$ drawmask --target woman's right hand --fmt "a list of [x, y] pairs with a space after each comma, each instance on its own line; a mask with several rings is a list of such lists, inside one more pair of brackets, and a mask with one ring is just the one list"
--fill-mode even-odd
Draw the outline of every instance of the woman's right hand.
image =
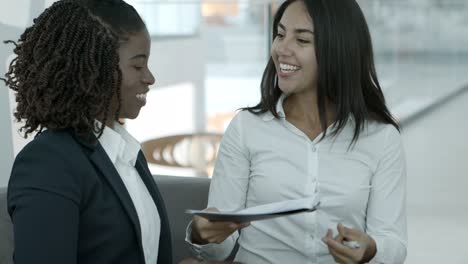
[[[200, 216], [194, 215], [192, 221], [192, 243], [201, 245], [211, 243], [216, 243], [218, 244], [222, 242], [234, 232], [238, 230], [246, 227], [250, 225], [250, 222], [239, 223], [233, 222], [225, 222], [219, 221], [213, 222], [206, 219]], [[220, 211], [216, 208], [207, 208], [206, 211]]]

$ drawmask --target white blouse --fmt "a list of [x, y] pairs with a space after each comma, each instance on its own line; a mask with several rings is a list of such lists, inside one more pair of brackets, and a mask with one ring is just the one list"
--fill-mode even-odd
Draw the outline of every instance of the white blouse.
[[320, 197], [320, 208], [315, 212], [307, 213], [254, 222], [248, 227], [242, 230], [240, 237], [236, 232], [220, 244], [195, 245], [190, 242], [191, 229], [189, 224], [186, 239], [194, 253], [200, 258], [221, 260], [229, 255], [238, 237], [240, 246], [235, 259], [240, 262], [260, 264], [265, 263], [335, 263], [322, 239], [330, 227], [337, 234], [336, 227], [338, 223], [364, 231], [376, 241], [377, 253], [371, 263], [403, 263], [406, 256], [407, 241], [406, 218], [406, 168], [403, 148], [400, 135], [397, 129], [391, 125], [368, 121], [355, 146], [348, 149], [354, 130], [354, 123], [352, 117], [338, 137], [327, 136], [320, 142], [321, 135], [311, 141], [304, 133], [287, 121], [282, 107], [285, 95], [277, 103], [277, 110], [281, 118], [276, 120], [271, 113], [255, 115], [245, 111], [238, 113], [231, 122], [222, 140], [210, 188], [208, 207], [215, 207], [222, 211], [237, 210], [258, 205], [309, 196], [315, 193]]
[[114, 129], [105, 126], [102, 136], [98, 140], [113, 163], [123, 182], [131, 198], [137, 213], [140, 225], [142, 241], [145, 259], [145, 263], [150, 264], [157, 263], [161, 223], [159, 214], [156, 206], [147, 188], [135, 167], [140, 147], [139, 142], [134, 138], [118, 123], [114, 123]]

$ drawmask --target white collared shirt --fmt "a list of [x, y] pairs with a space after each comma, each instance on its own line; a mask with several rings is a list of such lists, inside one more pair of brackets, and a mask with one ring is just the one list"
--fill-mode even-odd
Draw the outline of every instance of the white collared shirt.
[[283, 108], [284, 94], [277, 103], [277, 110], [281, 118], [277, 119], [270, 113], [255, 115], [245, 111], [238, 113], [230, 123], [222, 140], [210, 188], [208, 207], [215, 207], [222, 211], [236, 210], [268, 203], [305, 197], [315, 194], [320, 197], [320, 207], [316, 212], [306, 213], [267, 220], [252, 222], [250, 226], [242, 230], [240, 237], [237, 232], [220, 244], [195, 245], [190, 242], [191, 229], [189, 224], [187, 229], [186, 240], [195, 254], [202, 259], [223, 259], [229, 255], [238, 237], [240, 247], [235, 259], [240, 262], [249, 264], [278, 263], [304, 264], [309, 263], [335, 263], [322, 239], [330, 227], [337, 235], [336, 227], [338, 223], [364, 231], [376, 241], [377, 253], [371, 263], [403, 263], [406, 256], [407, 239], [406, 220], [406, 167], [400, 134], [394, 126], [368, 121], [355, 146], [347, 151], [354, 132], [354, 120], [350, 118], [348, 124], [336, 138], [329, 136], [320, 141], [322, 134], [312, 141], [301, 131], [286, 120]]
[[153, 199], [135, 167], [140, 147], [139, 142], [134, 138], [119, 124], [115, 122], [114, 129], [105, 126], [102, 136], [98, 139], [100, 143], [116, 168], [131, 198], [137, 213], [140, 225], [142, 241], [145, 259], [145, 263], [149, 264], [153, 264], [157, 263], [161, 225], [158, 211]]

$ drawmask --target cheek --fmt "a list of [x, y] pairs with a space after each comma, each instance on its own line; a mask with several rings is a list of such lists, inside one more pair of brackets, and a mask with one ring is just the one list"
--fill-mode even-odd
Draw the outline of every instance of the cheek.
[[270, 55], [274, 63], [276, 64], [277, 60], [277, 57], [275, 52], [274, 51], [273, 49], [270, 53]]
[[309, 52], [305, 52], [298, 58], [303, 58], [302, 63], [303, 66], [310, 72], [310, 71], [314, 73], [315, 76], [318, 71], [316, 57], [314, 52], [308, 51]]
[[127, 74], [122, 76], [122, 79], [120, 87], [121, 87], [121, 94], [123, 95], [127, 95], [135, 91], [138, 84], [137, 79], [133, 76]]
[[121, 66], [122, 84], [123, 82], [126, 86], [130, 86], [135, 84], [137, 79], [138, 81], [141, 75], [134, 67], [133, 65], [124, 65], [126, 66]]
[[121, 84], [120, 88], [121, 100], [122, 106], [126, 107], [130, 104], [131, 105], [135, 96], [134, 89], [132, 88], [132, 84], [128, 82], [128, 80], [124, 81]]
[[271, 50], [270, 54], [272, 58], [276, 61], [277, 57], [277, 51], [276, 53], [277, 46], [276, 48], [276, 44], [275, 40], [272, 44]]

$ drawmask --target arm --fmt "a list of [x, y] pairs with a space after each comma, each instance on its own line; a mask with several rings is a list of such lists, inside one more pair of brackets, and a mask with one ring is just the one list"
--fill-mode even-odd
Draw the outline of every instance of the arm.
[[39, 263], [59, 264], [68, 263], [72, 264], [77, 262], [77, 254], [79, 215], [78, 199], [75, 198], [74, 186], [65, 168], [63, 157], [53, 152], [49, 146], [40, 146], [36, 145], [27, 147], [17, 157], [13, 167], [8, 188], [8, 207], [14, 229], [14, 260], [16, 264]]
[[[237, 210], [245, 208], [249, 177], [250, 167], [250, 159], [248, 150], [245, 145], [244, 129], [242, 120], [243, 116], [241, 112], [232, 120], [223, 137], [218, 154], [213, 176], [211, 182], [209, 194], [208, 207], [213, 208], [217, 208], [221, 211], [226, 211]], [[203, 245], [197, 245], [192, 243], [192, 228], [195, 227], [197, 233], [194, 237], [204, 237], [199, 235], [198, 225], [194, 226], [192, 221], [187, 228], [186, 240], [191, 246], [193, 252], [199, 259], [224, 260], [229, 256], [234, 247], [238, 237], [238, 232], [234, 232], [220, 243], [210, 243]], [[245, 227], [247, 225], [239, 225], [239, 228]]]
[[377, 252], [371, 263], [403, 263], [406, 257], [407, 241], [406, 196], [406, 165], [401, 137], [397, 130], [392, 128], [388, 131], [383, 154], [376, 171], [372, 179], [372, 185], [367, 212], [366, 227], [366, 232], [375, 240], [377, 248]]

